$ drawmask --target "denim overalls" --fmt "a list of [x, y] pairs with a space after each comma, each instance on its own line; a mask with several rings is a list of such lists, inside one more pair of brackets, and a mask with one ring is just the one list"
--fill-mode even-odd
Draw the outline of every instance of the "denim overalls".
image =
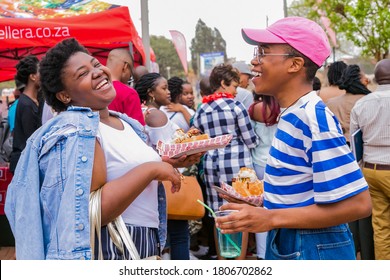
[[268, 232], [266, 252], [265, 258], [268, 260], [352, 260], [356, 259], [355, 250], [352, 235], [347, 224], [340, 224], [342, 225], [319, 229], [275, 229]]

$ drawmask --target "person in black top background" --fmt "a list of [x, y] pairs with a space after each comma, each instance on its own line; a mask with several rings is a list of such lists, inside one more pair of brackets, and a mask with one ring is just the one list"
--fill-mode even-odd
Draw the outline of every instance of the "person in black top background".
[[41, 117], [42, 109], [39, 103], [43, 104], [43, 101], [39, 102], [40, 99], [39, 94], [39, 88], [40, 86], [38, 69], [39, 61], [37, 57], [30, 55], [20, 60], [16, 66], [17, 72], [15, 79], [16, 79], [26, 85], [23, 92], [20, 96], [16, 110], [14, 134], [13, 139], [13, 149], [10, 158], [10, 171], [13, 173], [15, 169], [21, 153], [25, 147], [27, 139], [41, 126]]

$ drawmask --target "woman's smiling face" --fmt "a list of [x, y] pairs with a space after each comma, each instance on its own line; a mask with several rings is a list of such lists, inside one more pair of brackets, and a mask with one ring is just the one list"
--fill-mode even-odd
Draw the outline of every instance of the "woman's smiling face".
[[91, 108], [93, 110], [101, 110], [107, 107], [115, 97], [116, 93], [111, 81], [111, 74], [109, 69], [103, 65], [95, 58], [83, 52], [77, 52], [69, 58], [62, 72], [62, 79], [64, 86], [64, 93], [70, 100], [68, 105], [72, 105]]

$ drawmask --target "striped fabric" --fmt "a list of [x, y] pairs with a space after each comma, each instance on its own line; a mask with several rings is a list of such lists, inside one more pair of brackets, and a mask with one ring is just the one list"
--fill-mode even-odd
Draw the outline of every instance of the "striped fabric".
[[343, 200], [367, 189], [367, 184], [363, 177], [361, 171], [348, 147], [340, 125], [333, 113], [329, 110], [314, 91], [300, 99], [297, 103], [286, 110], [281, 117], [272, 145], [266, 167], [264, 205], [267, 209], [300, 207], [320, 203], [331, 203]]
[[226, 98], [221, 98], [209, 103], [202, 104], [195, 114], [193, 122], [195, 127], [199, 128], [203, 132], [209, 134], [210, 138], [226, 134], [232, 134], [233, 137], [230, 143], [224, 148], [209, 151], [205, 154], [203, 163], [204, 165], [204, 174], [207, 196], [207, 203], [215, 212], [223, 204], [223, 200], [219, 197], [217, 192], [211, 186], [220, 186], [221, 181], [231, 184], [233, 178], [238, 172], [241, 167], [248, 167], [253, 168], [252, 158], [249, 149], [255, 147], [258, 143], [258, 139], [254, 131], [247, 111], [241, 102]]
[[[137, 249], [141, 259], [159, 254], [158, 228], [153, 228], [134, 226], [126, 224], [127, 229], [128, 229], [135, 246]], [[103, 257], [104, 260], [130, 260], [129, 252], [125, 248], [125, 259], [123, 255], [117, 248], [112, 241], [106, 225], [101, 229], [101, 234]], [[95, 255], [95, 259], [99, 258], [98, 257], [96, 249]], [[95, 244], [95, 248], [99, 248], [97, 244]]]

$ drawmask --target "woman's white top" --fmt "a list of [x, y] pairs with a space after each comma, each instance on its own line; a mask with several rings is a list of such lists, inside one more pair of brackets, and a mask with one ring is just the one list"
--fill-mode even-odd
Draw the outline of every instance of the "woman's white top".
[[[162, 126], [158, 127], [151, 127], [147, 125], [145, 125], [145, 131], [147, 134], [149, 138], [149, 145], [152, 145], [154, 148], [159, 140], [160, 140], [165, 143], [170, 143], [172, 139], [172, 136], [179, 127], [173, 122], [168, 119], [167, 118], [167, 122]], [[147, 109], [149, 110], [157, 110], [159, 109], [153, 108]]]
[[[178, 112], [168, 112], [166, 108], [166, 106], [161, 106], [160, 109], [162, 111], [166, 114], [168, 118], [180, 128], [181, 128], [186, 132], [188, 131], [190, 127], [183, 114], [184, 113]], [[182, 106], [189, 112], [189, 113], [192, 117], [195, 113], [195, 111], [189, 108], [185, 105]]]
[[[124, 127], [122, 131], [106, 125], [100, 122], [99, 125], [98, 139], [103, 149], [105, 155], [107, 167], [107, 180], [110, 181], [120, 177], [142, 163], [154, 161], [161, 161], [160, 157], [153, 148], [148, 146], [134, 131], [129, 124], [121, 120]], [[122, 216], [125, 223], [134, 225], [154, 228], [158, 228], [159, 224], [158, 201], [157, 189], [158, 185], [158, 181], [152, 181], [144, 190], [129, 206], [123, 213]]]

